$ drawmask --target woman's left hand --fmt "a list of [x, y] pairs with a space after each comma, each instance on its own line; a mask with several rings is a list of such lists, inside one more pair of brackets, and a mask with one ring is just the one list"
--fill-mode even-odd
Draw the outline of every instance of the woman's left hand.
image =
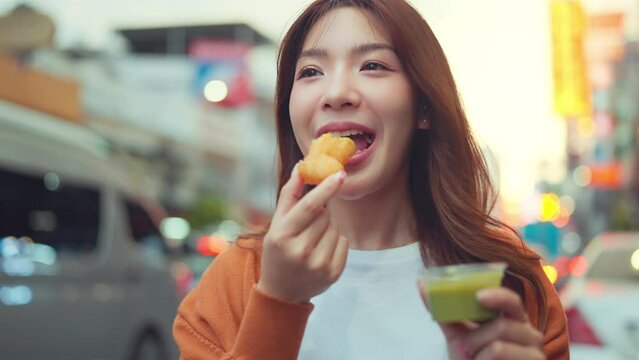
[[[465, 360], [469, 359], [486, 360], [492, 359], [541, 360], [546, 358], [542, 350], [543, 336], [529, 321], [525, 308], [519, 295], [508, 288], [500, 287], [480, 290], [477, 294], [478, 301], [487, 308], [494, 309], [500, 312], [500, 316], [485, 323], [468, 322], [449, 324], [439, 324], [447, 340], [450, 360]], [[418, 285], [423, 301], [427, 305], [426, 296], [422, 282], [418, 281]]]

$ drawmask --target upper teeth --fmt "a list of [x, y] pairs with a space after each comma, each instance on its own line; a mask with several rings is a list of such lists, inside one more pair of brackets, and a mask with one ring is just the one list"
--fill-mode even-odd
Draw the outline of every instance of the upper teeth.
[[348, 130], [344, 131], [334, 131], [330, 134], [336, 137], [343, 137], [355, 135], [364, 135], [364, 132], [359, 130]]

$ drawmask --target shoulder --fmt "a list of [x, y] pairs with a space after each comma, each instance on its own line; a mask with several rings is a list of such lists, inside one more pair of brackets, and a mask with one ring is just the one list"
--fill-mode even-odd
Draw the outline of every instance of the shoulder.
[[[533, 271], [540, 280], [543, 285], [544, 298], [542, 298], [537, 290], [528, 284], [526, 284], [525, 303], [531, 322], [535, 327], [540, 328], [539, 325], [545, 318], [545, 326], [539, 330], [543, 331], [544, 340], [543, 349], [548, 359], [564, 360], [569, 358], [568, 352], [569, 342], [566, 315], [559, 297], [554, 287], [545, 274], [541, 264], [534, 266]], [[545, 301], [545, 314], [540, 314], [536, 305], [540, 301]]]
[[[532, 324], [538, 328], [540, 323], [545, 322], [545, 326], [542, 330], [544, 334], [544, 342], [543, 349], [548, 359], [568, 359], [568, 337], [565, 314], [557, 292], [543, 270], [541, 258], [522, 238], [514, 229], [505, 226], [492, 228], [499, 234], [498, 238], [515, 247], [528, 264], [529, 273], [538, 280], [542, 288], [536, 288], [528, 281], [522, 281], [523, 289], [523, 301]], [[545, 302], [545, 314], [541, 314], [538, 305], [541, 300]]]
[[256, 243], [244, 241], [240, 239], [213, 260], [194, 289], [189, 293], [181, 305], [180, 310], [188, 311], [205, 312], [211, 311], [211, 308], [200, 308], [200, 304], [222, 304], [237, 309], [241, 309], [248, 300], [248, 296], [253, 285], [258, 282], [259, 270], [260, 250]]
[[258, 240], [240, 238], [225, 251], [214, 259], [202, 276], [199, 286], [204, 287], [227, 285], [234, 287], [239, 283], [243, 283], [249, 285], [257, 281], [259, 274], [259, 266], [261, 254], [260, 244]]
[[174, 336], [180, 347], [181, 351], [190, 351], [201, 347], [213, 349], [219, 348], [228, 350], [232, 344], [233, 337], [239, 330], [239, 325], [251, 291], [258, 278], [260, 252], [258, 244], [251, 241], [239, 240], [214, 259], [202, 276], [199, 282], [183, 300], [178, 309], [174, 327]]

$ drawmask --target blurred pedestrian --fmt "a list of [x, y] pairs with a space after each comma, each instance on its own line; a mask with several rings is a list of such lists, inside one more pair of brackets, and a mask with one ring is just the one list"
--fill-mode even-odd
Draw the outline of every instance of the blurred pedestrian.
[[[568, 359], [568, 338], [564, 314], [554, 289], [543, 273], [539, 256], [527, 247], [515, 230], [490, 215], [495, 199], [486, 165], [470, 130], [445, 54], [425, 20], [405, 0], [317, 0], [296, 19], [281, 44], [278, 63], [276, 110], [280, 163], [279, 199], [270, 226], [261, 234], [246, 235], [213, 262], [198, 285], [180, 305], [173, 332], [184, 359], [444, 359]], [[484, 306], [499, 311], [500, 316], [490, 321], [441, 324], [433, 320], [423, 302], [423, 285], [415, 282], [426, 267], [453, 264], [498, 261], [509, 264], [503, 286], [478, 292], [478, 299]], [[326, 132], [353, 138], [358, 150], [342, 171], [309, 190], [303, 185], [295, 165], [308, 150], [313, 139]]]

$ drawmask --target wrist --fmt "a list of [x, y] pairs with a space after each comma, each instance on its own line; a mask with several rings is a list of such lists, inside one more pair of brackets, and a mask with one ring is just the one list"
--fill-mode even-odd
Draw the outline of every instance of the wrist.
[[299, 297], [291, 296], [280, 292], [274, 291], [262, 282], [258, 281], [256, 288], [259, 292], [268, 297], [279, 301], [296, 304], [306, 304], [310, 302], [310, 299]]

